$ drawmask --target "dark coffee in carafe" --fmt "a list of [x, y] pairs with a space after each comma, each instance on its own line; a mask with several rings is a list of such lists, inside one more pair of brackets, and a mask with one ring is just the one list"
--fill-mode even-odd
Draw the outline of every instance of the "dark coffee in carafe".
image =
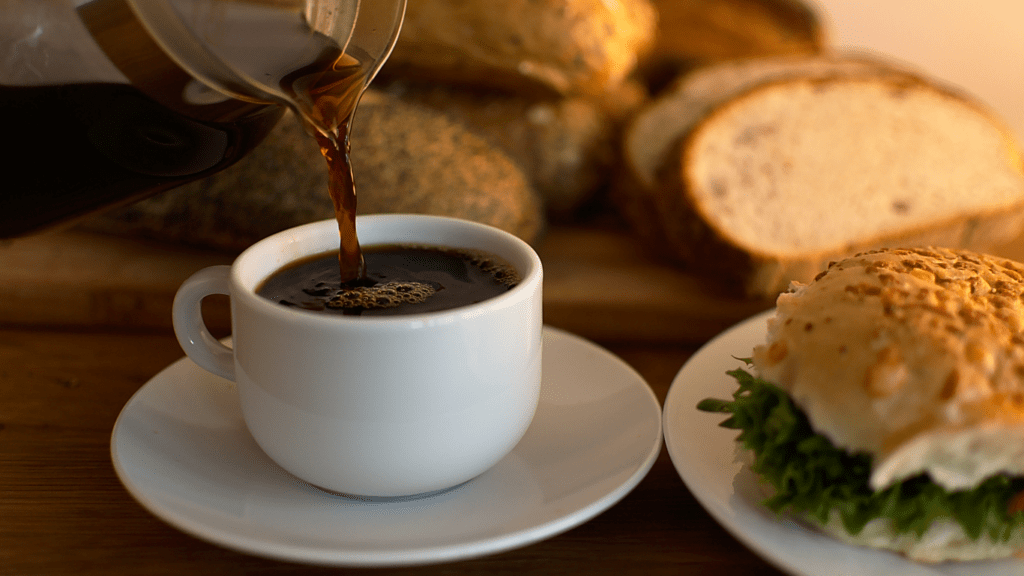
[[[3, 14], [4, 33], [14, 36], [0, 41], [0, 54], [6, 45], [14, 48], [3, 59], [0, 78], [0, 111], [3, 115], [5, 139], [9, 142], [1, 158], [11, 180], [1, 193], [4, 209], [0, 211], [0, 237], [16, 237], [74, 217], [147, 196], [219, 172], [248, 153], [266, 136], [284, 112], [284, 107], [267, 102], [245, 101], [215, 92], [192, 77], [157, 44], [124, 0], [95, 0], [74, 5], [15, 2], [12, 10], [28, 11]], [[32, 42], [17, 42], [18, 35], [33, 34]], [[83, 59], [74, 59], [72, 48], [85, 50]], [[56, 19], [26, 25], [47, 14]], [[94, 76], [100, 80], [82, 80]]]
[[57, 222], [164, 190], [210, 175], [234, 163], [258, 144], [281, 116], [282, 108], [247, 106], [245, 113], [218, 120], [200, 121], [164, 106], [130, 85], [105, 83], [22, 87], [0, 86], [0, 107], [4, 114], [4, 132], [9, 144], [1, 155], [11, 177], [2, 194], [4, 208], [0, 212], [0, 237], [20, 236]]
[[344, 254], [359, 254], [352, 227], [344, 224], [354, 219], [354, 194], [347, 159], [347, 127], [359, 95], [390, 52], [400, 27], [406, 0], [302, 0], [295, 2], [267, 2], [263, 0], [90, 0], [68, 3], [15, 0], [0, 15], [0, 104], [10, 145], [4, 157], [11, 181], [2, 194], [5, 209], [0, 212], [0, 237], [18, 236], [69, 218], [128, 201], [216, 173], [247, 153], [267, 134], [288, 105], [297, 112], [323, 147], [340, 192], [336, 194]]

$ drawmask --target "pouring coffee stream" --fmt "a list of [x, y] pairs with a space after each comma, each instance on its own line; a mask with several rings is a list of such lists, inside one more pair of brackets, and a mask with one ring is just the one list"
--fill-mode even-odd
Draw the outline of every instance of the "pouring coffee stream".
[[317, 141], [328, 166], [328, 187], [339, 229], [339, 260], [340, 279], [343, 284], [364, 278], [366, 270], [355, 227], [357, 201], [355, 180], [350, 160], [350, 127], [359, 99], [366, 84], [364, 69], [358, 60], [345, 54], [333, 55], [329, 53], [324, 56], [332, 62], [327, 67], [315, 65], [297, 72], [283, 81], [282, 87], [291, 94], [296, 109], [308, 131]]
[[20, 142], [7, 159], [28, 177], [3, 193], [5, 210], [0, 216], [0, 237], [19, 236], [204, 177], [224, 169], [249, 152], [265, 137], [287, 107], [293, 110], [319, 144], [329, 166], [331, 195], [338, 218], [342, 277], [357, 278], [363, 271], [354, 225], [355, 187], [349, 160], [349, 127], [361, 94], [388, 57], [399, 33], [406, 0], [75, 0], [66, 3], [47, 0], [12, 0], [0, 16], [0, 106], [9, 120], [9, 133]]

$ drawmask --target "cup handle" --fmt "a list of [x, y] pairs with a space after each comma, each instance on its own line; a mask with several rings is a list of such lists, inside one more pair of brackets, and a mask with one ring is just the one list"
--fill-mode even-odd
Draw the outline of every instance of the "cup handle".
[[200, 367], [214, 374], [235, 381], [234, 351], [220, 342], [210, 333], [202, 317], [201, 302], [206, 296], [214, 294], [230, 295], [230, 266], [219, 265], [205, 268], [190, 276], [177, 291], [172, 305], [172, 321], [176, 337], [188, 357]]

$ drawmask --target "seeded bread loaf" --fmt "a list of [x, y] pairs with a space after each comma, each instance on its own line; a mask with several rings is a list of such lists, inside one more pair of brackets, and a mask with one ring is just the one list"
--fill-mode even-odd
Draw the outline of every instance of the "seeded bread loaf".
[[[877, 491], [922, 474], [948, 492], [972, 490], [993, 476], [1023, 477], [1024, 469], [1024, 264], [968, 251], [930, 248], [872, 250], [834, 263], [807, 285], [799, 285], [779, 296], [775, 315], [769, 319], [766, 341], [752, 352], [757, 375], [784, 390], [807, 417], [812, 429], [849, 454], [870, 455], [869, 490]], [[851, 536], [834, 510], [825, 530], [849, 542], [894, 550], [920, 561], [967, 560], [1005, 557], [1024, 548], [1024, 532], [1018, 521], [1014, 535], [999, 537], [987, 530], [969, 537], [962, 525], [948, 517], [931, 523], [924, 535], [894, 532], [889, 519], [877, 518]]]
[[408, 5], [401, 35], [382, 73], [386, 77], [414, 77], [479, 86], [511, 88], [517, 93], [544, 92], [565, 95], [597, 95], [623, 82], [636, 66], [640, 55], [650, 48], [654, 38], [657, 15], [649, 0], [548, 0], [541, 2], [530, 0], [461, 1], [445, 0], [411, 0]]
[[[353, 125], [351, 156], [358, 197], [358, 213], [419, 213], [458, 217], [493, 225], [532, 243], [538, 239], [545, 224], [541, 201], [529, 179], [509, 156], [442, 113], [371, 89], [364, 94]], [[305, 132], [295, 117], [289, 112], [257, 149], [234, 165], [207, 178], [89, 218], [81, 224], [90, 230], [138, 236], [195, 246], [237, 250], [275, 232], [304, 223], [335, 217], [329, 193], [327, 166], [314, 140]]]
[[[771, 296], [785, 290], [792, 280], [806, 281], [830, 261], [857, 251], [888, 245], [934, 245], [981, 250], [1017, 236], [1024, 221], [1024, 181], [1020, 151], [1008, 130], [984, 109], [966, 97], [903, 70], [870, 62], [823, 62], [815, 58], [812, 72], [755, 74], [724, 74], [710, 78], [724, 86], [710, 99], [681, 97], [679, 102], [660, 101], [638, 116], [626, 137], [626, 153], [633, 179], [618, 192], [626, 214], [647, 237], [690, 266], [717, 276], [750, 295]], [[676, 95], [694, 89], [697, 79], [678, 86]]]
[[[405, 101], [424, 105], [442, 112], [475, 132], [516, 161], [530, 179], [544, 201], [546, 213], [555, 219], [566, 219], [587, 202], [606, 184], [617, 159], [617, 138], [622, 116], [627, 113], [619, 108], [618, 102], [626, 101], [625, 107], [637, 105], [644, 96], [631, 91], [632, 85], [623, 85], [621, 98], [606, 105], [604, 99], [579, 97], [537, 98], [490, 89], [470, 89], [435, 83], [393, 81], [379, 83], [375, 86]], [[608, 96], [621, 93], [617, 90]]]

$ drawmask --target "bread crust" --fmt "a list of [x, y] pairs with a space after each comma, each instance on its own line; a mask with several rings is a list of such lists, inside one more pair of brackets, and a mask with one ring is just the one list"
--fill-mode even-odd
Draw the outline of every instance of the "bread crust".
[[935, 482], [951, 490], [969, 488], [994, 474], [1024, 475], [1024, 264], [964, 250], [926, 248], [872, 250], [834, 263], [807, 285], [798, 284], [778, 298], [776, 314], [769, 322], [767, 341], [752, 351], [757, 374], [785, 389], [806, 414], [813, 428], [841, 448], [873, 456], [871, 486], [877, 490], [910, 476], [926, 471]]

